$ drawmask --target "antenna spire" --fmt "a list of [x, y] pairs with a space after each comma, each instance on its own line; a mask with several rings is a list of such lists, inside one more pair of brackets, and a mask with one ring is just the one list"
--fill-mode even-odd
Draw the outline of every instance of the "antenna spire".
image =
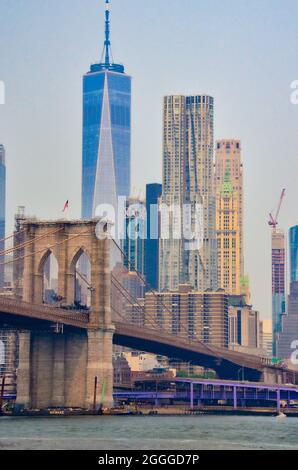
[[105, 49], [105, 65], [108, 66], [110, 65], [110, 49], [111, 45], [110, 36], [110, 0], [106, 0], [105, 24], [105, 41], [104, 45]]
[[90, 72], [105, 71], [113, 71], [119, 73], [125, 73], [124, 65], [120, 64], [115, 64], [114, 62], [111, 45], [110, 36], [110, 6], [111, 0], [105, 0], [105, 35], [104, 46], [102, 52], [101, 58], [99, 63], [91, 65]]

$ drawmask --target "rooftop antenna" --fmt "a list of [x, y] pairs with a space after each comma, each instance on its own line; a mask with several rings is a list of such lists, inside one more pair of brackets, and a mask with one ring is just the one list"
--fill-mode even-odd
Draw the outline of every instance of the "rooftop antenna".
[[105, 49], [105, 65], [108, 66], [110, 65], [110, 49], [111, 45], [110, 36], [110, 0], [106, 0], [106, 9], [105, 16], [106, 20], [105, 21], [105, 41], [104, 45]]

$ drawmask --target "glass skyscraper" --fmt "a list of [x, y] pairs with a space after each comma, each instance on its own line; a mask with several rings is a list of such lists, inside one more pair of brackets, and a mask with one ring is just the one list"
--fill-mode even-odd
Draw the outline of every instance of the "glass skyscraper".
[[290, 283], [298, 281], [298, 226], [296, 226], [291, 228], [289, 232], [290, 252]]
[[145, 250], [146, 228], [146, 220], [141, 213], [145, 207], [144, 202], [136, 198], [129, 198], [127, 202], [127, 206], [125, 222], [125, 230], [126, 236], [123, 242], [123, 250], [125, 254], [124, 265], [129, 271], [137, 271], [144, 277]]
[[[5, 149], [3, 145], [0, 145], [0, 241], [0, 251], [2, 252], [5, 248], [5, 243], [3, 240], [5, 237], [5, 221], [6, 199], [6, 177], [5, 154]], [[5, 276], [4, 275], [4, 265], [0, 265], [0, 288], [4, 287]], [[4, 263], [4, 256], [0, 257], [0, 263]]]
[[101, 62], [91, 65], [89, 72], [83, 77], [83, 158], [82, 181], [82, 217], [86, 220], [95, 216], [97, 206], [101, 204], [110, 204], [117, 210], [117, 196], [129, 196], [130, 192], [131, 157], [131, 77], [125, 74], [124, 65], [112, 63], [111, 56], [110, 29], [110, 19], [109, 0], [106, 0], [106, 20], [105, 39], [103, 55]]
[[290, 293], [287, 304], [286, 315], [282, 315], [280, 330], [278, 337], [277, 348], [277, 354], [279, 358], [288, 360], [291, 356], [294, 350], [291, 345], [297, 340], [298, 324], [298, 226], [294, 226], [289, 231], [289, 246], [290, 268]]
[[145, 242], [145, 277], [149, 287], [158, 291], [159, 285], [159, 212], [158, 207], [159, 199], [162, 194], [162, 184], [148, 184], [146, 187], [146, 199], [147, 221], [147, 238]]

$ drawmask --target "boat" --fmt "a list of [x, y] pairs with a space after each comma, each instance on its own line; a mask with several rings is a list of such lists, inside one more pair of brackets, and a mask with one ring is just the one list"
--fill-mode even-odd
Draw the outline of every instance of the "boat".
[[287, 418], [287, 414], [286, 416], [283, 412], [280, 412], [276, 417], [276, 418], [281, 419]]

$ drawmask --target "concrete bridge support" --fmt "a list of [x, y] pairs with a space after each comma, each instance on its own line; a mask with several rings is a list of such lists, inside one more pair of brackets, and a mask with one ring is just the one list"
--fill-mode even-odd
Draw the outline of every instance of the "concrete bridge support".
[[113, 330], [106, 330], [99, 329], [79, 332], [67, 332], [63, 334], [46, 333], [20, 332], [19, 339], [19, 366], [17, 372], [17, 397], [16, 404], [18, 409], [46, 409], [50, 407], [58, 408], [80, 408], [90, 410], [101, 406], [109, 408], [113, 406], [113, 372], [110, 358], [111, 354]]
[[281, 385], [287, 383], [287, 372], [280, 369], [273, 370], [275, 369], [272, 368], [264, 368], [262, 375], [262, 379], [261, 381], [267, 384], [272, 384], [272, 385], [276, 384]]

